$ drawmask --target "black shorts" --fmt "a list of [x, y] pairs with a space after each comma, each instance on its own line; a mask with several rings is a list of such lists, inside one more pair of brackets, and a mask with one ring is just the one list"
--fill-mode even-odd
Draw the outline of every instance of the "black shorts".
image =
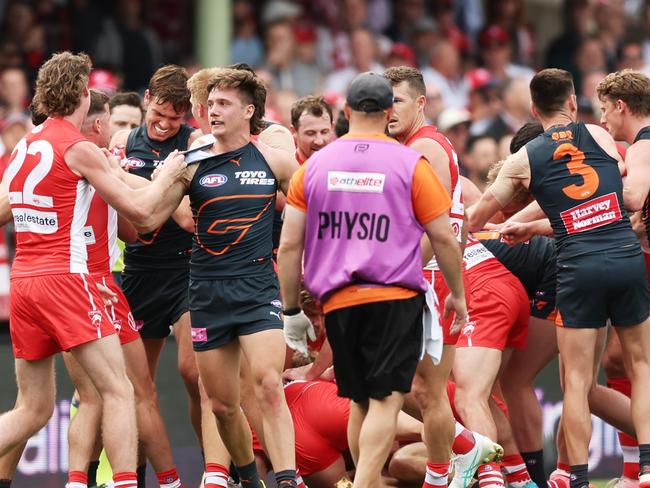
[[122, 288], [131, 308], [138, 329], [143, 339], [159, 339], [167, 337], [170, 333], [172, 325], [178, 321], [182, 314], [188, 311], [188, 293], [189, 269], [178, 269], [147, 272], [129, 272], [125, 270], [122, 274]]
[[553, 254], [553, 261], [545, 263], [544, 274], [541, 280], [538, 284], [531, 304], [531, 316], [547, 320], [554, 320], [556, 313], [556, 302], [557, 264], [555, 258], [555, 254]]
[[630, 326], [639, 324], [648, 318], [650, 302], [647, 274], [641, 250], [635, 251], [628, 248], [600, 252], [598, 255], [591, 254], [558, 261], [557, 288], [558, 325], [573, 328], [596, 328], [605, 327], [609, 318], [613, 326]]
[[422, 318], [424, 302], [424, 296], [420, 294], [413, 298], [370, 303], [335, 310], [325, 315], [327, 335], [333, 351], [334, 368], [337, 381], [339, 396], [350, 398], [357, 403], [371, 398], [381, 399], [395, 392], [409, 393], [422, 348], [423, 330]]
[[273, 273], [251, 277], [215, 280], [190, 280], [189, 301], [193, 347], [195, 351], [205, 351], [225, 346], [237, 337], [267, 330], [284, 328], [281, 316], [282, 307], [277, 276]]

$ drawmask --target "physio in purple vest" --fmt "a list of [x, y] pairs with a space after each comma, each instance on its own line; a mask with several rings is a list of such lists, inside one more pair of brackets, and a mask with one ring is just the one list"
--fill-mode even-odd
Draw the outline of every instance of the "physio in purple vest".
[[[456, 312], [456, 321], [464, 325], [467, 314], [461, 271], [461, 255], [448, 218], [450, 198], [429, 164], [421, 155], [383, 134], [392, 112], [393, 96], [391, 85], [382, 75], [363, 72], [350, 85], [344, 112], [350, 123], [350, 133], [317, 152], [294, 174], [289, 192], [278, 258], [280, 281], [284, 304], [284, 333], [289, 347], [306, 353], [306, 335], [313, 337], [313, 327], [299, 307], [299, 289], [303, 266], [306, 287], [323, 306], [327, 335], [333, 351], [334, 368], [340, 397], [351, 398], [348, 440], [356, 466], [355, 487], [381, 487], [381, 470], [393, 442], [397, 414], [403, 405], [403, 394], [409, 392], [414, 373], [426, 342], [440, 332], [438, 324], [431, 321], [424, 327], [425, 294], [429, 291], [421, 269], [432, 247], [451, 292], [445, 308]], [[421, 239], [425, 231], [429, 239]]]

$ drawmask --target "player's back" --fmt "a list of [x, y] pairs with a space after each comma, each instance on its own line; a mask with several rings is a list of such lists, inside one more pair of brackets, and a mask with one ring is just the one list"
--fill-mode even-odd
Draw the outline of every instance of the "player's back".
[[75, 126], [63, 119], [47, 119], [44, 123], [36, 127], [21, 140], [14, 150], [6, 175], [16, 235], [16, 254], [12, 269], [12, 277], [16, 277], [87, 272], [87, 254], [83, 231], [91, 200], [90, 187], [86, 180], [74, 173], [65, 163], [65, 153], [73, 145], [86, 139]]
[[557, 126], [551, 128], [526, 145], [531, 170], [530, 190], [550, 220], [555, 235], [559, 258], [571, 257], [636, 244], [636, 238], [631, 228], [627, 214], [622, 205], [622, 181], [616, 159], [610, 156], [594, 139], [584, 123], [572, 123], [565, 126]]

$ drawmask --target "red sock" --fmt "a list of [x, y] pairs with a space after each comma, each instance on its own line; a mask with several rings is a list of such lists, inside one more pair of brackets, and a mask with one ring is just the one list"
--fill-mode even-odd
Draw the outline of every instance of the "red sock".
[[113, 473], [114, 488], [137, 488], [137, 477], [136, 472], [122, 472], [118, 473]]
[[531, 478], [526, 467], [525, 461], [523, 459], [520, 454], [517, 454], [505, 456], [502, 460], [502, 466], [506, 476], [506, 480], [509, 485], [516, 483], [524, 483], [529, 482]]
[[437, 463], [427, 462], [425, 478], [422, 488], [433, 488], [446, 487], [448, 484], [448, 476], [450, 467], [450, 463]]
[[478, 469], [478, 482], [479, 488], [503, 488], [505, 487], [503, 475], [501, 473], [499, 463], [491, 462], [493, 463], [481, 464]]
[[219, 464], [215, 463], [207, 463], [205, 467], [204, 484], [204, 488], [218, 488], [227, 487], [227, 483], [229, 476], [229, 468]]
[[66, 484], [66, 488], [87, 488], [87, 482], [88, 480], [86, 472], [78, 471], [70, 471], [68, 475], [68, 483]]
[[476, 444], [474, 436], [471, 431], [462, 426], [460, 423], [456, 422], [455, 429], [455, 437], [452, 446], [452, 450], [454, 454], [458, 455], [467, 454]]
[[183, 486], [179, 478], [176, 468], [169, 469], [171, 470], [156, 473], [157, 478], [159, 482], [160, 488], [182, 488]]
[[556, 467], [559, 470], [561, 470], [568, 474], [566, 475], [568, 476], [570, 472], [570, 465], [565, 463], [559, 462], [558, 460]]

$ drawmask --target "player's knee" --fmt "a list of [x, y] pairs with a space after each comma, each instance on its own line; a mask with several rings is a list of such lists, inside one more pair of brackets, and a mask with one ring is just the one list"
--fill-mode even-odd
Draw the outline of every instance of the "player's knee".
[[388, 467], [388, 471], [390, 476], [399, 480], [411, 483], [420, 483], [424, 477], [424, 464], [421, 469], [416, 468], [414, 463], [415, 459], [402, 453], [398, 449], [392, 457]]
[[126, 374], [119, 374], [114, 377], [112, 381], [103, 383], [97, 386], [99, 393], [104, 404], [108, 403], [113, 404], [117, 402], [134, 405], [134, 389], [132, 384]]
[[255, 387], [256, 395], [260, 404], [267, 406], [279, 406], [283, 399], [282, 396], [282, 388], [283, 390], [281, 376], [276, 370], [268, 370], [255, 375]]
[[233, 421], [240, 412], [240, 406], [235, 403], [230, 403], [224, 402], [217, 400], [210, 400], [210, 407], [213, 413], [219, 422], [228, 424], [232, 424]]
[[564, 377], [564, 383], [565, 391], [578, 391], [584, 393], [588, 393], [591, 389], [593, 385], [593, 375], [588, 372], [580, 371], [571, 371], [565, 368]]

